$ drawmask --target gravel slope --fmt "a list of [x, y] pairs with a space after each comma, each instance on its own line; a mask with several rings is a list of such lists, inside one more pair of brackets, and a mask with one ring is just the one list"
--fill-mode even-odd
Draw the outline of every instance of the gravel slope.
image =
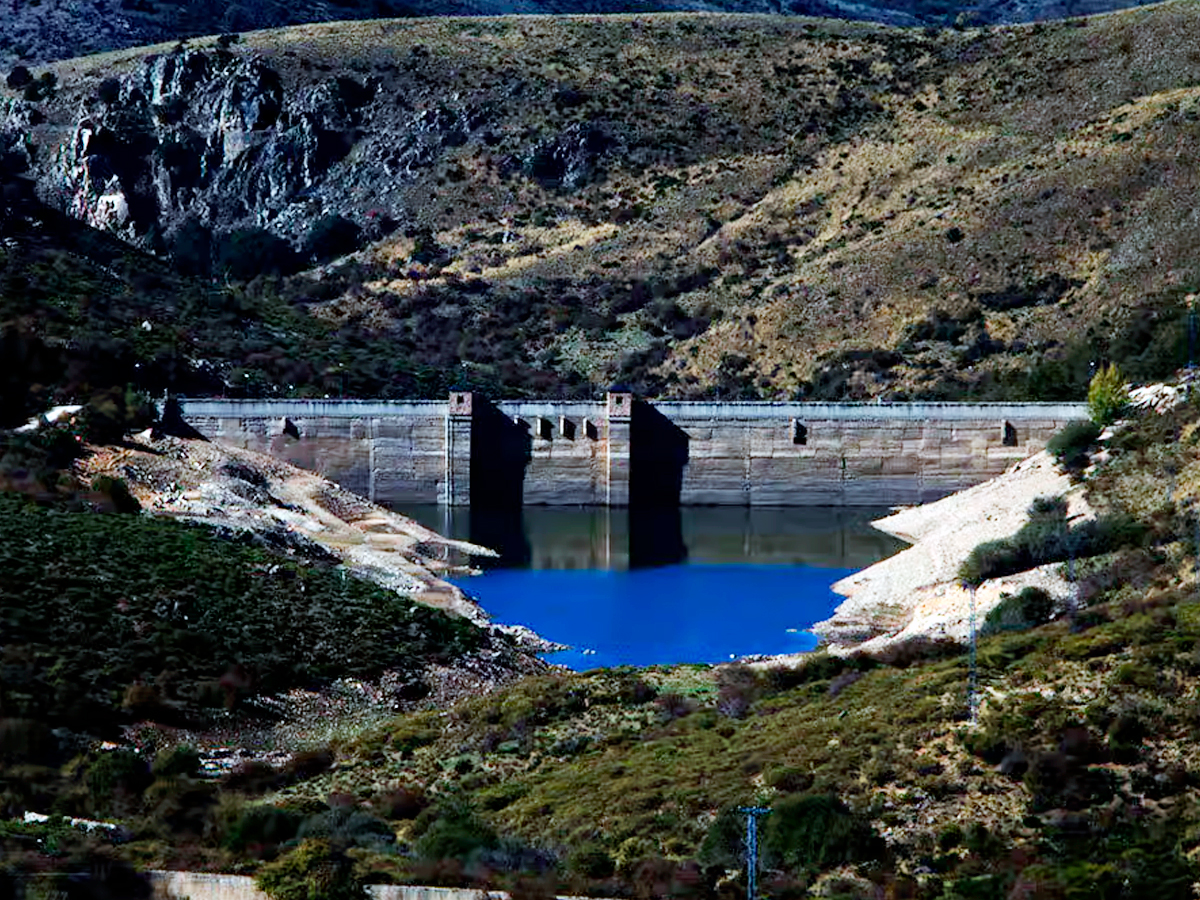
[[[814, 626], [813, 630], [824, 638], [835, 652], [849, 649], [876, 650], [916, 636], [965, 638], [969, 632], [970, 594], [958, 584], [957, 571], [968, 554], [977, 544], [1015, 534], [1028, 520], [1028, 505], [1039, 496], [1066, 496], [1070, 516], [1093, 516], [1080, 489], [1059, 472], [1052, 457], [1043, 451], [1013, 466], [1001, 476], [933, 503], [903, 510], [873, 523], [878, 528], [912, 543], [910, 548], [834, 584], [834, 591], [846, 597], [829, 619]], [[987, 581], [976, 592], [977, 617], [980, 622], [1003, 595], [1030, 585], [1041, 586], [1057, 599], [1066, 599], [1070, 586], [1058, 573], [1059, 565], [1053, 564], [1016, 575]]]

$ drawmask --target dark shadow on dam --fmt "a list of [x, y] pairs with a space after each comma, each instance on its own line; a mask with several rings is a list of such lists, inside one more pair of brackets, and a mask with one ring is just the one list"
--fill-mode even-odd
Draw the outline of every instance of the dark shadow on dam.
[[630, 427], [629, 526], [628, 564], [630, 568], [644, 568], [682, 563], [687, 557], [687, 548], [683, 538], [680, 502], [684, 473], [689, 458], [688, 435], [648, 403], [636, 400], [632, 408]]
[[532, 439], [526, 422], [515, 422], [480, 397], [476, 402], [472, 418], [470, 476], [471, 481], [470, 508], [491, 511], [519, 511], [523, 503], [523, 490], [525, 473], [532, 457]]
[[475, 562], [487, 567], [526, 567], [531, 563], [532, 553], [523, 516], [523, 494], [525, 474], [532, 457], [532, 439], [526, 423], [514, 421], [477, 394], [472, 417], [470, 477], [471, 481], [468, 541], [498, 551], [499, 559], [481, 558]]

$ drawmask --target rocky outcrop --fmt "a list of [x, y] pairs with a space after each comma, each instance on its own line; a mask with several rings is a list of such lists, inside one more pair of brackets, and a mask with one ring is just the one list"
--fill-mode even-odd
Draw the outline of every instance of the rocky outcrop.
[[44, 117], [35, 105], [23, 100], [0, 98], [0, 175], [15, 175], [28, 171], [33, 161], [30, 135], [35, 127], [43, 121]]
[[[336, 229], [340, 246], [350, 234], [350, 251], [403, 222], [420, 228], [420, 196], [405, 196], [404, 186], [423, 184], [444, 168], [452, 173], [474, 151], [483, 159], [494, 157], [499, 175], [521, 171], [556, 191], [572, 191], [603, 178], [606, 160], [619, 156], [626, 141], [606, 120], [589, 119], [513, 136], [504, 126], [507, 104], [572, 103], [570, 99], [528, 96], [520, 79], [493, 92], [415, 97], [384, 91], [379, 77], [334, 75], [314, 81], [308, 73], [290, 80], [264, 58], [227, 49], [179, 50], [149, 57], [130, 73], [105, 79], [81, 102], [62, 139], [54, 128], [56, 145], [35, 166], [28, 152], [16, 162], [35, 167], [42, 197], [74, 217], [154, 252], [171, 255], [182, 271], [247, 278], [262, 271], [289, 271], [328, 257], [317, 244]], [[40, 112], [28, 103], [14, 102], [0, 120], [0, 142], [19, 149], [28, 144]], [[415, 49], [402, 68], [415, 71], [432, 64]], [[69, 101], [59, 100], [54, 125], [60, 126]]]
[[350, 151], [359, 119], [358, 110], [373, 96], [370, 87], [346, 78], [334, 78], [286, 96], [279, 73], [260, 60], [221, 52], [186, 51], [148, 58], [140, 70], [120, 80], [110, 79], [87, 105], [68, 140], [62, 146], [51, 178], [71, 215], [132, 240], [149, 241], [155, 233], [170, 241], [191, 226], [218, 233], [256, 226], [282, 215]]

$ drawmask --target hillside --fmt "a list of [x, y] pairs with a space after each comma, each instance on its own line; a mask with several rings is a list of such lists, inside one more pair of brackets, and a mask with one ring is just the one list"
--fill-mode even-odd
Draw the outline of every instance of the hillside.
[[277, 28], [296, 24], [400, 16], [462, 16], [530, 14], [594, 14], [666, 12], [671, 11], [792, 14], [875, 21], [902, 26], [920, 25], [947, 26], [963, 20], [978, 23], [1026, 22], [1097, 13], [1135, 5], [1121, 0], [984, 0], [978, 3], [954, 3], [947, 0], [667, 0], [409, 0], [338, 0], [289, 4], [273, 0], [182, 2], [178, 0], [57, 0], [14, 0], [0, 23], [0, 70], [21, 62], [32, 64], [99, 52], [226, 32]]
[[[299, 316], [309, 334], [351, 332], [390, 350], [356, 367], [354, 394], [435, 396], [453, 379], [509, 394], [586, 393], [618, 380], [649, 394], [680, 396], [950, 398], [1078, 396], [1096, 358], [1115, 358], [1136, 378], [1162, 375], [1186, 360], [1183, 304], [1195, 282], [1189, 205], [1197, 140], [1200, 9], [1183, 1], [1071, 22], [960, 32], [926, 32], [820, 20], [698, 16], [412, 20], [314, 26], [250, 35], [225, 49], [131, 51], [55, 64], [56, 87], [41, 79], [9, 98], [0, 119], [11, 167], [27, 166], [42, 200], [134, 244], [170, 257], [176, 269], [230, 282]], [[279, 341], [256, 356], [260, 394], [328, 390], [325, 372], [280, 372]]]
[[[497, 887], [544, 898], [553, 890], [602, 897], [729, 899], [744, 892], [739, 804], [770, 806], [763, 833], [763, 885], [769, 897], [930, 900], [1186, 900], [1200, 881], [1200, 813], [1195, 698], [1200, 685], [1195, 502], [1200, 494], [1200, 404], [1181, 390], [1159, 409], [1145, 406], [1105, 435], [1079, 429], [1068, 454], [1073, 483], [1051, 477], [1026, 518], [1002, 513], [1073, 588], [1048, 604], [1025, 593], [1008, 597], [980, 623], [977, 722], [970, 722], [967, 649], [957, 641], [914, 640], [840, 658], [820, 651], [798, 661], [564, 672], [543, 670], [517, 683], [482, 682], [467, 660], [495, 656], [483, 633], [306, 562], [281, 560], [178, 524], [0, 498], [7, 593], [5, 663], [0, 703], [0, 809], [108, 817], [120, 830], [87, 840], [63, 823], [0, 823], [1, 878], [38, 871], [66, 879], [88, 860], [105, 859], [110, 881], [131, 865], [254, 872], [281, 895], [365, 881]], [[239, 762], [214, 780], [189, 742], [213, 745], [187, 718], [223, 699], [239, 714], [308, 710], [304, 726], [248, 729], [245, 719], [225, 718], [223, 752]], [[99, 748], [74, 731], [82, 722], [123, 729], [138, 751]], [[417, 682], [457, 666], [462, 690], [424, 695]], [[322, 695], [255, 696], [341, 675]], [[1011, 561], [992, 541], [975, 578], [1004, 572]], [[237, 665], [213, 680], [231, 649], [261, 681], [244, 685]], [[1066, 495], [1082, 493], [1095, 516], [1070, 520]], [[275, 641], [286, 605], [288, 644]]]
[[[1199, 463], [1195, 400], [1163, 413], [1145, 412], [1104, 442], [1081, 486], [1100, 523], [1126, 521], [1118, 541], [1103, 529], [1075, 522], [1078, 579], [1070, 600], [1061, 598], [1037, 620], [1016, 616], [1026, 595], [1006, 599], [1006, 612], [981, 619], [978, 724], [969, 723], [966, 647], [920, 639], [868, 656], [811, 654], [792, 668], [780, 665], [661, 668], [633, 672], [642, 682], [618, 692], [614, 672], [546, 675], [439, 713], [414, 713], [368, 728], [338, 745], [338, 769], [277, 793], [268, 801], [285, 805], [337, 793], [375, 804], [389, 790], [427, 795], [430, 808], [388, 816], [409, 852], [369, 858], [375, 874], [466, 883], [493, 854], [498, 834], [556, 857], [558, 884], [598, 896], [729, 896], [736, 892], [740, 828], [731, 808], [745, 803], [772, 807], [764, 832], [765, 886], [769, 896], [952, 898], [1185, 898], [1197, 881], [1197, 759], [1193, 704], [1197, 683], [1196, 548], [1191, 544]], [[431, 865], [437, 852], [459, 859], [460, 867]], [[1047, 497], [1038, 514], [1067, 511]]]

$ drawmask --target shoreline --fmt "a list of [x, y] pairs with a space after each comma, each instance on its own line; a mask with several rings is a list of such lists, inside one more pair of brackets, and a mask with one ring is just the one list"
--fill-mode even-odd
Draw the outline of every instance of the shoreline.
[[[872, 523], [875, 528], [911, 543], [906, 549], [833, 584], [833, 591], [845, 597], [828, 619], [816, 623], [809, 629], [820, 637], [831, 653], [844, 654], [853, 651], [877, 651], [914, 638], [966, 640], [970, 627], [970, 592], [959, 583], [957, 570], [974, 547], [985, 542], [1013, 535], [1028, 521], [1028, 506], [1039, 496], [1065, 497], [1071, 516], [1093, 517], [1093, 512], [1084, 499], [1081, 485], [1073, 485], [1047, 452], [1042, 451], [1013, 465], [1001, 476], [928, 504], [904, 509]], [[1054, 563], [1020, 573], [986, 581], [975, 591], [976, 620], [980, 620], [1005, 597], [1031, 585], [1043, 588], [1058, 602], [1069, 596], [1070, 586]]]

